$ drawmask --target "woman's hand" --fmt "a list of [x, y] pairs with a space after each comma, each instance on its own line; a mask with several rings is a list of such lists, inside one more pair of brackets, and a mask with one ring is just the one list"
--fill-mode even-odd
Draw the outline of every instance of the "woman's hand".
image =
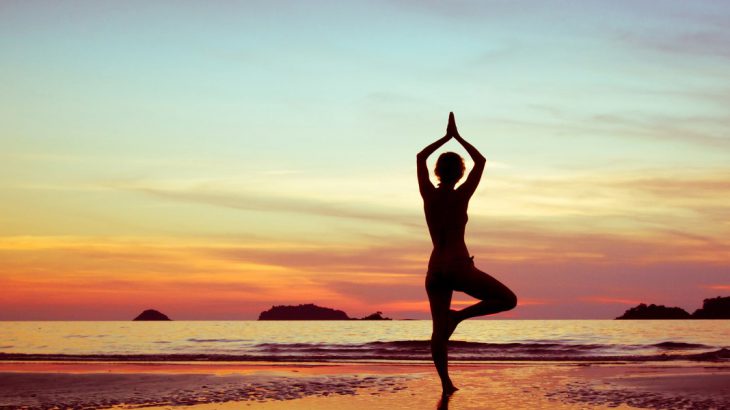
[[453, 112], [450, 112], [449, 117], [446, 134], [448, 136], [456, 138], [460, 138], [457, 127], [456, 128], [455, 120]]
[[450, 112], [449, 118], [449, 122], [447, 128], [447, 136], [452, 137], [458, 141], [467, 151], [475, 162], [476, 163], [483, 162], [485, 161], [484, 157], [480, 154], [478, 150], [460, 136], [456, 126], [453, 112]]

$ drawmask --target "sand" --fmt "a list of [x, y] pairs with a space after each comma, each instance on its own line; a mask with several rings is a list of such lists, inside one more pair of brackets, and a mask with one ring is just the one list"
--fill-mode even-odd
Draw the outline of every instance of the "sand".
[[260, 409], [419, 409], [429, 408], [472, 409], [618, 409], [641, 408], [676, 409], [730, 409], [730, 363], [640, 363], [493, 363], [452, 365], [452, 377], [460, 390], [447, 400], [441, 399], [439, 381], [429, 364], [315, 364], [165, 363], [35, 363], [3, 362], [0, 366], [0, 408], [55, 409], [111, 408], [188, 409], [195, 410], [251, 408]]

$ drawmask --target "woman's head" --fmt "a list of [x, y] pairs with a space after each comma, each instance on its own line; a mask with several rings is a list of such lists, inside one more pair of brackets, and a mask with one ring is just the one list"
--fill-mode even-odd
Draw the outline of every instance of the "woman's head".
[[463, 158], [459, 155], [453, 152], [445, 152], [439, 156], [436, 164], [435, 173], [441, 183], [448, 185], [454, 185], [463, 177], [465, 169]]

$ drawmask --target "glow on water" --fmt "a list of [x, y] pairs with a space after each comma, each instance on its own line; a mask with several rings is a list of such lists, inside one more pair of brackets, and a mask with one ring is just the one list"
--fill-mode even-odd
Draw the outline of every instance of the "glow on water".
[[[416, 341], [429, 339], [431, 328], [431, 321], [416, 320], [412, 321], [189, 321], [155, 322], [3, 322], [0, 337], [0, 353], [62, 354], [243, 354], [262, 344], [284, 345], [303, 344], [317, 344], [322, 346], [359, 345], [371, 342]], [[620, 347], [645, 346], [669, 341], [703, 345], [715, 348], [727, 347], [730, 336], [730, 321], [721, 320], [645, 321], [573, 320], [473, 320], [462, 324], [452, 339], [470, 342], [502, 344], [509, 343], [553, 343], [571, 345], [607, 345]]]

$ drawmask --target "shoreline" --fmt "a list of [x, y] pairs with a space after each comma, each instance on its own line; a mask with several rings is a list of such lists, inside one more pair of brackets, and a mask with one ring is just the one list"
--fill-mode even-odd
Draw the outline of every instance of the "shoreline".
[[474, 409], [488, 407], [494, 409], [533, 408], [559, 409], [654, 408], [730, 408], [730, 363], [664, 362], [640, 363], [526, 363], [453, 363], [450, 368], [455, 383], [461, 389], [445, 402], [441, 402], [439, 381], [431, 364], [399, 363], [238, 363], [202, 362], [197, 363], [33, 362], [0, 362], [0, 407], [37, 409], [58, 408], [108, 408], [193, 409], [198, 410], [239, 408], [243, 406], [266, 409], [300, 408], [304, 409], [377, 408], [433, 408]]
[[[346, 355], [340, 354], [332, 356], [314, 354], [310, 355], [290, 355], [279, 353], [268, 355], [180, 353], [114, 354], [65, 354], [35, 353], [12, 353], [0, 352], [0, 363], [14, 362], [113, 362], [178, 363], [182, 362], [241, 363], [325, 363], [376, 363], [390, 362], [419, 364], [431, 362], [424, 352], [419, 352], [420, 356], [389, 355], [360, 359], [361, 355]], [[548, 363], [575, 362], [591, 363], [600, 362], [623, 363], [668, 362], [672, 361], [717, 362], [730, 359], [730, 350], [726, 347], [717, 347], [702, 352], [672, 351], [650, 354], [637, 354], [633, 355], [621, 354], [608, 355], [604, 354], [563, 354], [519, 355], [515, 354], [461, 357], [453, 351], [451, 361], [455, 363], [483, 363], [544, 362]], [[470, 343], [455, 341], [451, 343]]]

